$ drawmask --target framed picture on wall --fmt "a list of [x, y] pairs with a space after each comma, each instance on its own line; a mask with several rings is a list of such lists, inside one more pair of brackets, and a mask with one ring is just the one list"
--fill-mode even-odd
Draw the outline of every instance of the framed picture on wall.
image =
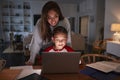
[[88, 35], [88, 28], [89, 20], [89, 16], [81, 16], [83, 17], [79, 17], [79, 33], [83, 35], [85, 37], [89, 36]]
[[81, 35], [81, 17], [79, 17], [79, 32]]

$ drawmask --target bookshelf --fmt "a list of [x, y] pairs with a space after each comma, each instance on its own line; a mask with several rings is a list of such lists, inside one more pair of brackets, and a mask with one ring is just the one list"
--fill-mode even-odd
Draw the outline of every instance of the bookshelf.
[[4, 0], [3, 2], [2, 0], [1, 10], [2, 8], [1, 15], [1, 24], [3, 35], [3, 39], [6, 41], [10, 41], [10, 33], [16, 34], [20, 34], [24, 35], [25, 33], [32, 32], [32, 21], [31, 10], [31, 6], [29, 2], [18, 0]]

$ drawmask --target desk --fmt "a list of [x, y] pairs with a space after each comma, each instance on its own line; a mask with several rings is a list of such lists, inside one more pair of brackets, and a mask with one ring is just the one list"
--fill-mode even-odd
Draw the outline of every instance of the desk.
[[[43, 76], [51, 80], [96, 80], [86, 75], [79, 73], [81, 74], [40, 74]], [[1, 72], [0, 73], [0, 80], [15, 80], [18, 75], [20, 74], [21, 70], [15, 70], [5, 69]], [[84, 65], [80, 65], [80, 70], [84, 69], [86, 67]], [[40, 66], [33, 66], [34, 69], [39, 69], [42, 67]], [[120, 77], [118, 77], [114, 80], [120, 80]]]
[[4, 50], [3, 53], [23, 53], [25, 51], [21, 50], [14, 50], [12, 46], [11, 48], [10, 46]]
[[[96, 80], [86, 75], [79, 73], [81, 74], [40, 74], [43, 76], [51, 80]], [[86, 67], [84, 65], [80, 65], [80, 70], [84, 69]], [[34, 66], [35, 69], [37, 69], [41, 68], [41, 66]]]
[[[97, 80], [95, 79], [94, 79], [91, 77], [84, 74], [78, 73], [80, 74], [40, 74], [43, 76], [51, 80]], [[86, 68], [85, 65], [80, 65], [80, 70], [82, 70]], [[35, 69], [37, 69], [41, 68], [41, 66], [34, 66]], [[113, 80], [120, 80], [120, 77], [117, 77]]]
[[[5, 49], [1, 55], [1, 57], [5, 59], [6, 61], [6, 67], [15, 66], [25, 65], [24, 64], [25, 60], [24, 52], [19, 50], [13, 50], [13, 48], [11, 47], [7, 47], [9, 48]], [[19, 62], [19, 63], [18, 64], [18, 62]]]
[[116, 56], [119, 57], [120, 57], [120, 42], [112, 41], [107, 41], [107, 43], [106, 52]]
[[[51, 80], [95, 80], [90, 77], [86, 75], [82, 74], [41, 74], [41, 75], [46, 77], [47, 78]], [[18, 75], [20, 74], [21, 70], [15, 70], [5, 69], [1, 72], [0, 73], [0, 80], [15, 80]], [[32, 68], [36, 69], [40, 69], [42, 67], [40, 66], [35, 66]], [[80, 66], [80, 70], [85, 68], [84, 67], [84, 66]]]
[[0, 80], [16, 80], [17, 76], [20, 74], [21, 70], [15, 70], [5, 69], [1, 71], [0, 74]]

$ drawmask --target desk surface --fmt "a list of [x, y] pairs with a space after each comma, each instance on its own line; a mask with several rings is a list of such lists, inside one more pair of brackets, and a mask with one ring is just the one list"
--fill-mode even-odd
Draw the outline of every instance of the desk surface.
[[[95, 80], [90, 77], [86, 75], [82, 74], [42, 74], [42, 76], [44, 76], [49, 79], [52, 80]], [[22, 70], [16, 70], [4, 69], [4, 70], [0, 72], [0, 80], [15, 80]], [[33, 66], [34, 69], [41, 69], [41, 66]], [[83, 69], [85, 67], [81, 66], [80, 65], [80, 69]]]
[[[89, 76], [82, 74], [40, 74], [43, 76], [51, 80], [96, 80], [94, 79]], [[84, 65], [80, 65], [80, 70], [84, 69], [86, 67]], [[33, 68], [38, 69], [42, 68], [39, 66], [34, 66]]]
[[96, 80], [86, 75], [82, 74], [44, 74], [43, 76], [51, 80]]
[[[80, 73], [81, 74], [43, 74], [41, 75], [51, 80], [96, 80], [91, 77]], [[0, 72], [0, 80], [15, 80], [19, 74], [20, 74], [21, 70], [16, 70], [4, 69], [4, 70]], [[84, 65], [80, 65], [80, 70], [84, 69], [86, 67]], [[40, 69], [42, 67], [40, 66], [35, 66], [32, 68], [36, 69]], [[114, 80], [120, 80], [120, 77], [118, 77]]]
[[15, 70], [5, 69], [1, 71], [0, 74], [0, 80], [15, 80], [22, 70]]
[[[91, 77], [84, 74], [80, 74], [82, 73], [78, 74], [42, 74], [43, 76], [51, 80], [97, 80], [95, 79], [94, 79]], [[85, 65], [80, 65], [80, 70], [82, 70], [86, 68]], [[42, 67], [40, 66], [35, 66], [32, 68], [36, 69], [40, 69]], [[113, 80], [120, 80], [120, 77], [117, 77]]]
[[14, 50], [12, 46], [11, 48], [10, 46], [4, 50], [3, 53], [23, 53], [23, 49], [22, 51], [20, 50]]

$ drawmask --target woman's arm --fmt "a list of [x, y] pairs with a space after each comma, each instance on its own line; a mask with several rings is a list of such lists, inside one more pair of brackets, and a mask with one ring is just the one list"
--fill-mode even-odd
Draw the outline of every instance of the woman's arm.
[[42, 46], [42, 39], [41, 39], [38, 27], [40, 27], [38, 25], [40, 21], [39, 19], [36, 25], [34, 30], [32, 39], [30, 45], [30, 49], [29, 47], [30, 51], [30, 57], [29, 62], [34, 63], [35, 61], [36, 54], [38, 54]]

